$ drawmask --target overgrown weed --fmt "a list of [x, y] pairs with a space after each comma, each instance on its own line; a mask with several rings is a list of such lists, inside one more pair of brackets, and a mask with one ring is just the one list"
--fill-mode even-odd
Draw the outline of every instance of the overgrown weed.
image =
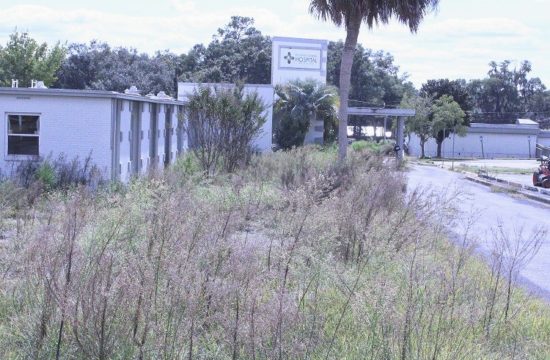
[[[550, 355], [550, 309], [514, 287], [510, 293], [504, 266], [486, 265], [473, 255], [474, 243], [466, 236], [458, 246], [447, 241], [441, 224], [453, 220], [452, 200], [420, 190], [406, 192], [404, 175], [390, 167], [382, 156], [368, 151], [353, 152], [346, 163], [337, 164], [335, 151], [306, 147], [254, 158], [250, 166], [227, 176], [204, 177], [190, 158], [181, 158], [173, 171], [134, 181], [122, 191], [91, 192], [79, 187], [64, 193], [54, 192], [34, 203], [14, 201], [15, 190], [3, 184], [0, 200], [17, 226], [9, 231], [0, 252], [0, 357], [7, 359], [25, 358], [254, 359], [382, 359], [487, 359], [518, 358], [545, 359]], [[512, 239], [500, 238], [511, 250], [524, 234]]]

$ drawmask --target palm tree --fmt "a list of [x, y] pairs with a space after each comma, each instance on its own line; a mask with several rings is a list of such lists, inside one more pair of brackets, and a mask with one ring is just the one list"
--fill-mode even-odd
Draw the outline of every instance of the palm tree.
[[289, 149], [295, 146], [299, 146], [303, 145], [305, 137], [313, 120], [316, 119], [323, 120], [327, 133], [333, 128], [332, 124], [336, 122], [337, 102], [337, 92], [335, 88], [331, 86], [327, 86], [312, 80], [298, 81], [292, 81], [283, 86], [277, 86], [275, 90], [278, 98], [275, 104], [275, 115], [277, 119], [277, 124], [275, 130], [275, 141], [282, 149]]
[[353, 62], [353, 58], [361, 25], [364, 21], [369, 29], [378, 23], [387, 24], [391, 18], [395, 18], [400, 22], [406, 24], [412, 32], [416, 32], [421, 21], [426, 14], [437, 7], [439, 0], [311, 0], [310, 7], [310, 12], [325, 21], [329, 20], [338, 26], [344, 25], [346, 30], [346, 38], [342, 55], [340, 74], [340, 98], [339, 121], [339, 157], [341, 161], [346, 157], [347, 147], [347, 118], [351, 71]]

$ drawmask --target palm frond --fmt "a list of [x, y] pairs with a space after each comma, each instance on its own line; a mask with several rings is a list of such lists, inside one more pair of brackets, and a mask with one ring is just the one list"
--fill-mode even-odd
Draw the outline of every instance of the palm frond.
[[437, 8], [440, 0], [337, 0], [312, 0], [308, 11], [324, 21], [329, 20], [338, 26], [345, 25], [349, 19], [360, 17], [367, 27], [372, 28], [376, 25], [381, 24], [386, 24], [393, 18], [402, 23], [408, 26], [411, 32], [416, 32], [421, 21], [426, 15]]

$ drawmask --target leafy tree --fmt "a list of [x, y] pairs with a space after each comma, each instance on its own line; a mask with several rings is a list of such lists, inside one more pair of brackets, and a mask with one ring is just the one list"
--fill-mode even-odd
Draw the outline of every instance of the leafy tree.
[[11, 79], [18, 79], [20, 86], [31, 86], [31, 80], [38, 80], [43, 81], [46, 86], [50, 86], [56, 81], [56, 73], [66, 53], [66, 49], [58, 42], [55, 46], [50, 49], [46, 43], [40, 44], [25, 32], [20, 33], [16, 30], [10, 37], [5, 47], [0, 47], [0, 85], [5, 86], [11, 86]]
[[121, 92], [133, 85], [145, 93], [151, 92], [156, 93], [163, 91], [175, 97], [177, 90], [177, 77], [176, 70], [179, 59], [176, 55], [168, 52], [158, 52], [153, 56], [144, 53], [139, 54], [136, 49], [120, 48], [111, 49], [109, 44], [93, 41], [88, 44], [73, 44], [69, 46], [69, 55], [62, 65], [58, 72], [59, 79], [56, 84], [57, 87], [75, 89], [90, 89], [116, 91]]
[[[406, 76], [399, 76], [399, 67], [395, 65], [393, 57], [388, 53], [366, 49], [360, 44], [358, 44], [354, 55], [351, 78], [349, 99], [350, 103], [357, 102], [361, 107], [367, 104], [375, 106], [394, 105], [399, 104], [403, 96], [404, 92], [412, 90], [412, 84], [406, 81]], [[327, 83], [339, 87], [340, 67], [344, 44], [341, 40], [337, 42], [329, 42], [328, 46], [327, 77]]]
[[433, 134], [432, 109], [433, 105], [433, 101], [430, 97], [422, 96], [415, 94], [406, 94], [403, 98], [401, 106], [405, 108], [410, 108], [416, 110], [416, 115], [407, 119], [406, 124], [406, 131], [408, 134], [415, 133], [419, 138], [421, 150], [421, 158], [425, 158], [425, 144]]
[[202, 168], [210, 176], [222, 170], [232, 172], [240, 165], [249, 161], [253, 151], [252, 142], [261, 132], [266, 119], [263, 113], [265, 106], [257, 93], [244, 94], [242, 86], [234, 86], [230, 88], [218, 88], [206, 86], [201, 86], [189, 98], [188, 107], [186, 107], [188, 123], [187, 127], [192, 149]]
[[339, 84], [340, 88], [339, 131], [339, 159], [345, 159], [347, 150], [347, 113], [350, 90], [350, 83], [353, 60], [362, 21], [371, 29], [376, 24], [387, 24], [391, 18], [395, 18], [400, 22], [407, 24], [412, 32], [417, 31], [419, 25], [425, 14], [437, 6], [439, 0], [401, 0], [397, 1], [381, 0], [359, 0], [355, 1], [343, 0], [310, 0], [310, 12], [325, 20], [330, 20], [338, 26], [344, 25], [347, 33], [342, 55]]
[[[435, 100], [437, 100], [445, 96], [450, 97], [457, 103], [465, 114], [464, 123], [465, 126], [469, 126], [470, 120], [467, 112], [471, 111], [472, 107], [471, 99], [467, 89], [467, 85], [465, 80], [459, 80], [440, 79], [436, 80], [429, 80], [424, 84], [422, 86], [420, 90], [420, 95], [424, 97], [429, 97]], [[447, 127], [444, 131], [439, 129], [439, 133], [434, 135], [439, 148], [442, 142], [453, 133], [455, 127]], [[433, 118], [430, 121], [434, 122]], [[440, 155], [438, 150], [438, 156]]]
[[468, 112], [472, 110], [472, 100], [468, 91], [466, 81], [460, 80], [439, 79], [437, 80], [429, 80], [421, 86], [420, 95], [424, 97], [431, 97], [434, 99], [438, 99], [444, 95], [451, 96], [454, 101], [458, 103], [464, 112]]
[[444, 95], [434, 101], [432, 108], [432, 123], [431, 127], [432, 131], [432, 137], [436, 140], [437, 146], [437, 157], [441, 158], [441, 146], [445, 138], [449, 136], [449, 134], [454, 133], [460, 136], [466, 135], [467, 127], [465, 123], [465, 119], [466, 115], [459, 104], [453, 100], [452, 96]]
[[242, 82], [260, 84], [269, 84], [271, 80], [271, 40], [253, 26], [254, 20], [248, 17], [232, 16], [230, 22], [223, 28], [219, 28], [217, 32], [213, 37], [213, 41], [206, 47], [200, 44], [195, 45], [187, 55], [182, 56], [182, 69], [180, 77], [184, 81], [207, 82]]
[[524, 115], [537, 117], [537, 113], [547, 111], [549, 106], [545, 101], [546, 88], [539, 78], [527, 78], [532, 68], [530, 62], [526, 61], [521, 62], [519, 68], [510, 69], [511, 61], [507, 60], [500, 63], [493, 61], [489, 63], [488, 78], [473, 80], [469, 82], [467, 89], [473, 101], [475, 115], [478, 121], [503, 123], [516, 121], [514, 117]]
[[323, 119], [325, 127], [325, 132], [324, 136], [325, 140], [330, 140], [331, 134], [335, 134], [334, 133], [337, 116], [336, 117], [337, 92], [335, 88], [330, 86], [326, 86], [314, 81], [295, 81], [276, 88], [276, 92], [278, 99], [275, 104], [275, 116], [277, 123], [275, 130], [275, 140], [278, 145], [285, 149], [303, 145], [305, 137], [313, 119]]

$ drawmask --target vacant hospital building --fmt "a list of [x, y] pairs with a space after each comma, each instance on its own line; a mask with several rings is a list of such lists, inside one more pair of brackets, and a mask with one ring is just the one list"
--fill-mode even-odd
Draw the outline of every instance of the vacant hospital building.
[[56, 156], [63, 153], [69, 160], [77, 157], [82, 160], [90, 156], [93, 163], [99, 167], [104, 178], [109, 179], [127, 181], [133, 174], [143, 174], [152, 166], [160, 168], [173, 162], [179, 152], [184, 151], [187, 145], [184, 132], [178, 121], [184, 104], [161, 93], [156, 96], [141, 96], [134, 87], [124, 93], [105, 91], [51, 89], [40, 86], [31, 88], [0, 88], [0, 115], [3, 119], [3, 125], [0, 129], [0, 169], [4, 174], [13, 171], [21, 161]]
[[[84, 159], [90, 156], [93, 163], [99, 167], [104, 178], [126, 182], [133, 176], [143, 174], [153, 167], [159, 169], [174, 162], [177, 156], [188, 148], [188, 139], [182, 125], [185, 101], [199, 84], [179, 83], [178, 101], [163, 94], [142, 96], [137, 89], [131, 88], [123, 93], [107, 91], [50, 89], [34, 81], [32, 88], [0, 88], [0, 113], [3, 123], [0, 129], [0, 173], [10, 173], [23, 161], [65, 155], [67, 159]], [[274, 93], [274, 86], [298, 79], [313, 79], [326, 84], [327, 47], [328, 42], [324, 40], [273, 37], [272, 83], [261, 85], [245, 85], [245, 92], [256, 91], [264, 101], [266, 121], [262, 133], [255, 141], [255, 147], [262, 151], [272, 151], [272, 128]], [[306, 142], [322, 142], [323, 123], [316, 120], [306, 138]], [[209, 84], [213, 86], [227, 86], [220, 84]]]

